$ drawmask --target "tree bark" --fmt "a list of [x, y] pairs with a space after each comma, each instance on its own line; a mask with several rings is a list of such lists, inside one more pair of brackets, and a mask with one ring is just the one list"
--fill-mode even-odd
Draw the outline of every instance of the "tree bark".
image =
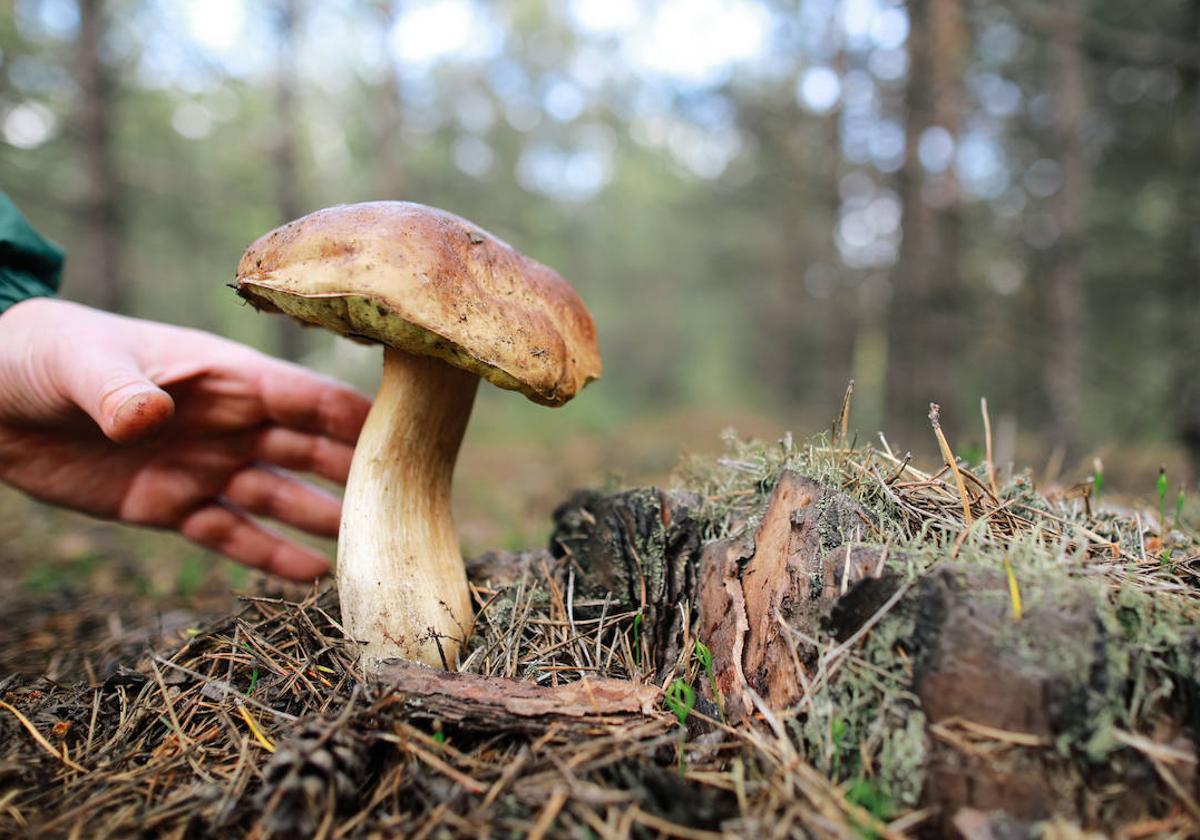
[[[299, 0], [279, 0], [277, 11], [277, 55], [275, 102], [276, 124], [271, 151], [271, 157], [275, 180], [275, 197], [278, 216], [282, 224], [303, 215], [303, 203], [298, 162], [298, 147], [296, 34], [300, 12]], [[277, 318], [276, 323], [276, 350], [281, 357], [296, 360], [302, 355], [304, 343], [303, 329], [290, 318]]]
[[[699, 637], [711, 650], [716, 688], [721, 692], [726, 720], [735, 725], [750, 718], [755, 713], [754, 693], [773, 709], [787, 709], [801, 698], [816, 652], [808, 641], [820, 635], [822, 621], [843, 592], [852, 584], [877, 576], [882, 570], [881, 549], [856, 544], [864, 532], [870, 532], [870, 515], [846, 495], [791, 471], [782, 473], [756, 530], [705, 545], [699, 560]], [[853, 624], [853, 618], [846, 614], [839, 619], [843, 625]], [[706, 684], [702, 689], [713, 702], [717, 701]]]
[[591, 729], [608, 724], [622, 724], [631, 718], [653, 715], [661, 709], [661, 691], [653, 684], [610, 679], [587, 679], [559, 686], [541, 686], [527, 681], [501, 677], [486, 677], [468, 673], [439, 671], [417, 663], [394, 659], [381, 666], [375, 678], [402, 697], [412, 715], [489, 733], [516, 731], [542, 733], [550, 726]]
[[1060, 235], [1052, 251], [1046, 290], [1046, 309], [1050, 327], [1047, 351], [1046, 380], [1051, 412], [1051, 432], [1054, 444], [1068, 453], [1078, 439], [1078, 424], [1083, 396], [1083, 297], [1082, 292], [1083, 256], [1079, 212], [1087, 186], [1087, 173], [1082, 144], [1082, 132], [1087, 104], [1081, 37], [1082, 13], [1081, 0], [1063, 0], [1061, 26], [1052, 46], [1055, 86], [1059, 92], [1055, 136], [1063, 174], [1063, 184], [1053, 201], [1052, 214]]
[[580, 598], [612, 598], [614, 603], [640, 611], [643, 617], [638, 642], [651, 657], [644, 663], [657, 677], [666, 673], [678, 659], [679, 651], [663, 640], [677, 639], [685, 613], [696, 589], [695, 575], [701, 539], [694, 515], [700, 499], [688, 492], [642, 488], [610, 495], [585, 490], [576, 493], [554, 511], [555, 528], [551, 536], [551, 554], [567, 561], [576, 575], [575, 590]]
[[79, 296], [84, 302], [109, 311], [123, 311], [127, 301], [121, 263], [121, 247], [123, 231], [119, 182], [117, 178], [112, 139], [112, 115], [114, 108], [114, 78], [111, 70], [102, 59], [102, 46], [107, 27], [102, 0], [82, 0], [79, 4], [80, 26], [77, 42], [76, 77], [80, 93], [77, 132], [78, 153], [84, 168], [84, 189], [79, 203], [82, 237], [74, 262], [80, 267], [81, 290]]

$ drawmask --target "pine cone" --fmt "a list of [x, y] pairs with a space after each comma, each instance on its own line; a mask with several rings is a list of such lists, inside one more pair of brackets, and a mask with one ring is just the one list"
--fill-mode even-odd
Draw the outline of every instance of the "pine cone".
[[262, 786], [255, 801], [262, 814], [261, 823], [266, 836], [286, 835], [312, 836], [332, 809], [335, 815], [350, 812], [357, 803], [359, 790], [367, 771], [367, 750], [362, 741], [349, 732], [324, 719], [314, 719], [299, 724], [289, 738], [281, 744], [264, 768]]

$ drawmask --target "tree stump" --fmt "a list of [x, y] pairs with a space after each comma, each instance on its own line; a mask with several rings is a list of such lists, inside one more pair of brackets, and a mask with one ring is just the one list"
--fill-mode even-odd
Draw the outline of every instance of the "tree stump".
[[660, 673], [679, 657], [677, 641], [682, 620], [679, 607], [690, 610], [696, 584], [700, 539], [699, 527], [693, 516], [700, 502], [694, 494], [643, 488], [606, 496], [596, 491], [579, 491], [553, 513], [555, 526], [550, 547], [553, 555], [566, 561], [574, 575], [577, 598], [607, 599], [627, 609], [640, 610], [642, 617], [639, 634], [650, 654], [650, 671]]
[[[905, 693], [925, 722], [923, 799], [938, 810], [940, 829], [950, 833], [959, 814], [966, 825], [976, 813], [1001, 814], [1015, 826], [1060, 816], [1089, 826], [1162, 815], [1180, 789], [1200, 799], [1195, 753], [1198, 658], [1200, 633], [1182, 640], [1172, 696], [1161, 700], [1156, 731], [1124, 736], [1143, 739], [1140, 748], [1099, 747], [1103, 760], [1089, 758], [1093, 745], [1113, 736], [1114, 715], [1131, 692], [1127, 662], [1130, 643], [1114, 634], [1112, 608], [1093, 583], [1052, 570], [1023, 570], [1024, 612], [1017, 620], [1005, 571], [990, 565], [942, 560], [909, 583], [887, 566], [902, 553], [892, 547], [861, 543], [864, 534], [876, 533], [872, 515], [845, 494], [793, 472], [782, 474], [759, 519], [737, 535], [701, 546], [694, 496], [648, 489], [615, 494], [579, 493], [556, 511], [551, 552], [573, 572], [576, 598], [607, 599], [643, 614], [643, 633], [657, 678], [678, 659], [681, 615], [694, 608], [698, 638], [711, 649], [714, 678], [729, 725], [754, 726], [764, 708], [781, 717], [805, 714], [799, 704], [816, 671], [819, 655], [858, 633], [867, 623], [899, 633], [894, 655], [906, 663]], [[696, 689], [713, 702], [707, 678]]]

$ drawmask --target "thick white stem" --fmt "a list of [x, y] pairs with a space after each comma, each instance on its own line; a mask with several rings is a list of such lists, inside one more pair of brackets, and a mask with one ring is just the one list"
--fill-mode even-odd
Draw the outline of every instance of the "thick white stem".
[[478, 386], [479, 377], [438, 360], [385, 348], [383, 376], [377, 397], [358, 441], [346, 489], [339, 539], [337, 573], [343, 624], [350, 636], [365, 643], [362, 654], [368, 669], [384, 658], [399, 657], [437, 667], [454, 667], [471, 619], [469, 592], [451, 510], [451, 486], [455, 462]]

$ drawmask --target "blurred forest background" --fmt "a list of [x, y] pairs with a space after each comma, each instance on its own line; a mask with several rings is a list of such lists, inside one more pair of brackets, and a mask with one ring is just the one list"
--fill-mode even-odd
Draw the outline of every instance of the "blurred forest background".
[[[272, 227], [323, 205], [396, 197], [448, 208], [476, 221], [564, 274], [583, 295], [599, 326], [606, 375], [570, 406], [553, 413], [491, 388], [483, 391], [458, 474], [466, 548], [540, 542], [550, 508], [573, 484], [600, 483], [613, 471], [637, 481], [665, 477], [681, 448], [715, 450], [721, 426], [766, 436], [826, 429], [849, 378], [856, 380], [853, 423], [864, 440], [885, 429], [894, 447], [933, 454], [927, 404], [936, 399], [956, 448], [967, 454], [982, 445], [979, 397], [989, 398], [999, 463], [1016, 458], [1047, 479], [1080, 480], [1102, 454], [1111, 481], [1150, 491], [1160, 461], [1181, 481], [1200, 456], [1200, 0], [494, 0], [0, 0], [0, 187], [69, 254], [64, 295], [104, 308], [213, 330], [372, 388], [378, 354], [244, 309], [225, 285], [245, 244]], [[1, 529], [8, 539], [31, 531], [24, 515]]]

